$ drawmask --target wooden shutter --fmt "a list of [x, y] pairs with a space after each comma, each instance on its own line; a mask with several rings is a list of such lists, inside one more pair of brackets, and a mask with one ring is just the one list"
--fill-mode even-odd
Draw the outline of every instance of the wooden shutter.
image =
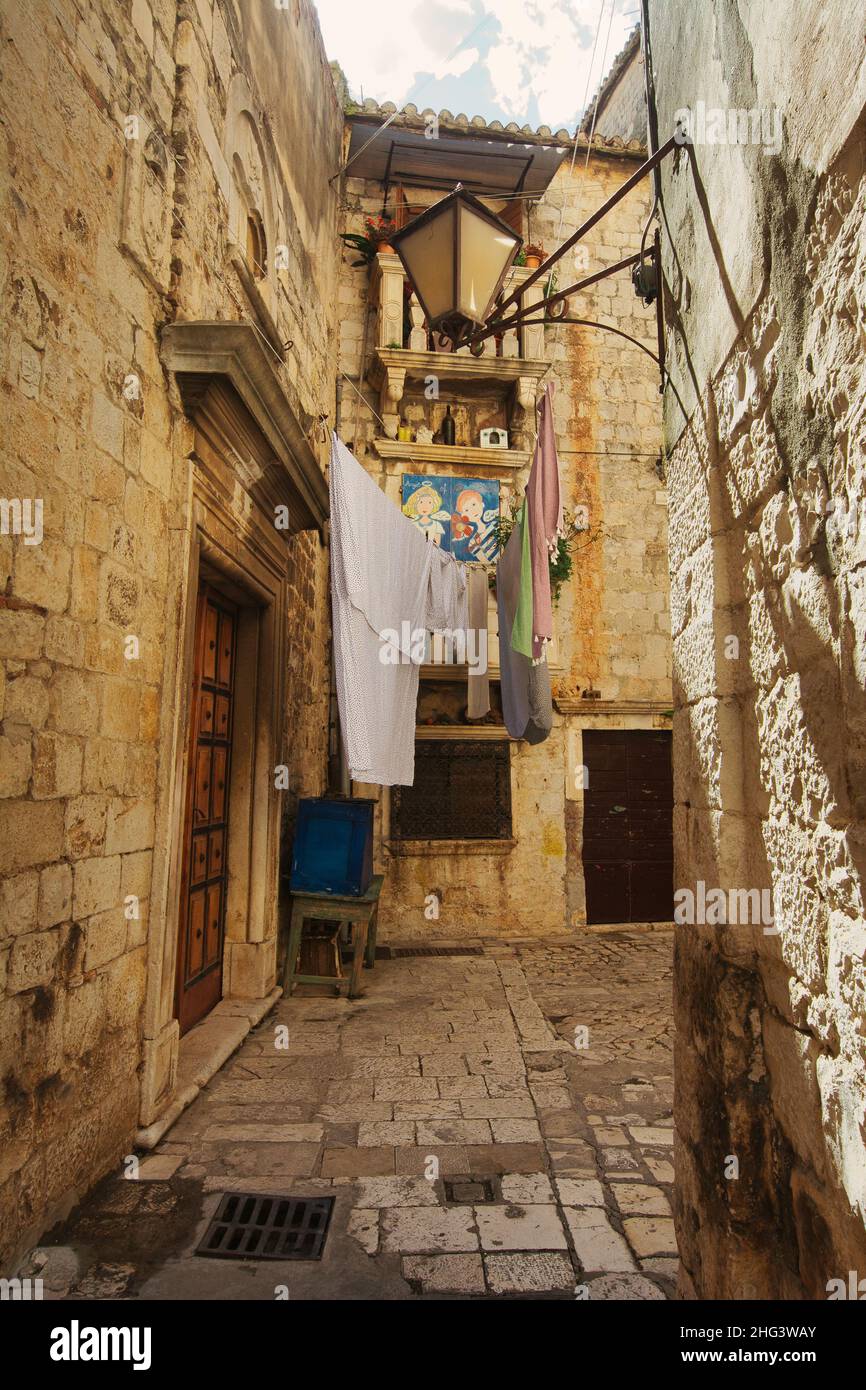
[[514, 199], [507, 203], [497, 215], [519, 236], [525, 239], [525, 205], [522, 199]]

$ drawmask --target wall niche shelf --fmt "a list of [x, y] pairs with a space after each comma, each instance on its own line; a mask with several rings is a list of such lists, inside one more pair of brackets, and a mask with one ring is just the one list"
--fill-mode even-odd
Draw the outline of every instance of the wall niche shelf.
[[550, 364], [543, 360], [485, 355], [478, 357], [461, 353], [441, 353], [408, 349], [377, 347], [375, 352], [369, 377], [379, 392], [379, 410], [386, 436], [396, 441], [402, 402], [408, 383], [424, 383], [432, 377], [448, 385], [452, 394], [460, 398], [487, 391], [500, 400], [504, 408], [510, 437], [522, 449], [534, 435], [534, 409], [541, 381], [550, 369]]
[[396, 440], [385, 437], [377, 437], [372, 442], [380, 457], [386, 460], [400, 460], [422, 464], [434, 464], [448, 470], [459, 469], [475, 474], [480, 470], [491, 470], [497, 473], [508, 470], [517, 471], [527, 466], [530, 458], [530, 451], [422, 443]]

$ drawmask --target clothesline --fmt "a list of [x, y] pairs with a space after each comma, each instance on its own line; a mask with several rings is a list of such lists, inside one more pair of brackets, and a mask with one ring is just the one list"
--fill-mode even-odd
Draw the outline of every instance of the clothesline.
[[[333, 431], [329, 482], [331, 513], [331, 583], [336, 684], [342, 734], [352, 779], [385, 786], [414, 784], [414, 735], [421, 662], [426, 659], [428, 633], [447, 634], [449, 642], [462, 641], [463, 653], [457, 660], [468, 667], [468, 718], [482, 718], [490, 709], [487, 645], [488, 588], [483, 564], [460, 562], [439, 547], [404, 514]], [[552, 698], [546, 654], [554, 634], [549, 559], [562, 533], [563, 518], [552, 412], [553, 384], [547, 384], [539, 406], [539, 425], [532, 465], [519, 517], [497, 566], [500, 682], [505, 723], [510, 736], [538, 743], [547, 737], [552, 726]]]
[[[558, 453], [573, 456], [586, 456], [610, 458], [658, 458], [658, 452], [582, 450], [566, 448], [558, 448]], [[355, 382], [339, 367], [339, 374], [355, 392], [358, 397], [382, 427], [386, 428], [384, 420], [359, 389]], [[246, 321], [253, 328], [280, 365], [285, 365], [269, 341], [252, 319], [247, 317]], [[407, 448], [406, 457], [417, 464], [423, 463]], [[322, 416], [322, 424], [326, 434], [327, 416]], [[496, 467], [495, 459], [491, 458], [491, 467]], [[459, 451], [458, 446], [454, 447]]]

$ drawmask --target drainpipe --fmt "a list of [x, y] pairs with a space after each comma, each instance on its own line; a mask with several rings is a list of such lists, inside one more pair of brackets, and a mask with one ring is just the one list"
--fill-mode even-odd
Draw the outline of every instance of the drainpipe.
[[[333, 633], [332, 629], [330, 649], [329, 743], [328, 788], [332, 792], [348, 796], [350, 792], [350, 782], [344, 742], [340, 725], [336, 685]], [[343, 380], [338, 376], [336, 381], [335, 400], [335, 433], [340, 434], [342, 414]]]

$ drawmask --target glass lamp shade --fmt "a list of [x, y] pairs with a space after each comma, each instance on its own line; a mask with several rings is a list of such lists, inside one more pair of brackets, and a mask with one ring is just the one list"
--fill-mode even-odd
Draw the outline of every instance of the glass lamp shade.
[[521, 245], [521, 238], [472, 195], [459, 188], [418, 216], [391, 240], [422, 306], [430, 328], [466, 329], [485, 323], [506, 275]]

